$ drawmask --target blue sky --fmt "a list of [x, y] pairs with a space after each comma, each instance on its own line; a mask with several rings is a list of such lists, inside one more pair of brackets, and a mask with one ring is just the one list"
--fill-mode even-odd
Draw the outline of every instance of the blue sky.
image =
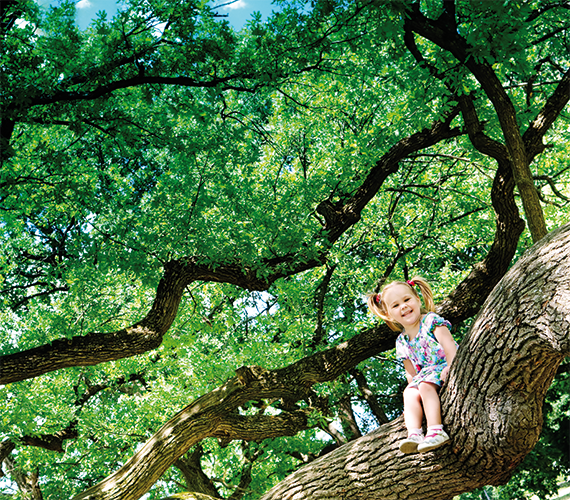
[[[270, 0], [237, 0], [230, 4], [230, 0], [219, 0], [210, 2], [212, 6], [228, 4], [218, 10], [219, 14], [228, 14], [228, 19], [235, 29], [240, 29], [250, 17], [253, 12], [257, 11], [261, 12], [264, 19], [275, 9]], [[117, 0], [79, 0], [76, 2], [77, 16], [77, 23], [81, 29], [85, 29], [92, 19], [94, 19], [98, 11], [105, 10], [109, 19], [113, 17], [117, 10]], [[40, 1], [40, 3], [58, 4], [57, 0]]]

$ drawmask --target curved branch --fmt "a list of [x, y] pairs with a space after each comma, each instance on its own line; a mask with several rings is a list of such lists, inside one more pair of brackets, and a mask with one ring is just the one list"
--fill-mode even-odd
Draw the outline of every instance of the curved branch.
[[568, 69], [552, 94], [548, 99], [544, 106], [537, 116], [530, 125], [523, 135], [523, 140], [525, 144], [530, 162], [546, 148], [542, 141], [545, 135], [568, 103], [570, 99], [570, 69]]
[[473, 48], [458, 32], [447, 25], [430, 20], [420, 12], [418, 4], [414, 4], [405, 23], [405, 30], [416, 33], [452, 54], [459, 62], [465, 65], [477, 80], [494, 107], [504, 137], [516, 183], [520, 193], [527, 220], [532, 237], [535, 242], [545, 236], [547, 232], [543, 213], [537, 191], [534, 185], [530, 168], [529, 155], [519, 129], [515, 107], [501, 83], [491, 65], [472, 56]]
[[[270, 371], [257, 367], [244, 367], [236, 371], [237, 375], [221, 387], [202, 397], [183, 410], [158, 431], [134, 457], [118, 471], [98, 485], [78, 496], [73, 500], [91, 500], [134, 499], [138, 496], [120, 496], [136, 487], [141, 495], [149, 489], [165, 470], [191, 447], [205, 437], [212, 436], [224, 437], [226, 442], [232, 439], [246, 439], [256, 435], [254, 430], [243, 428], [247, 420], [237, 414], [237, 408], [251, 400], [266, 399], [282, 399], [284, 408], [294, 408], [294, 402], [311, 396], [311, 388], [314, 384], [333, 380], [372, 356], [393, 348], [397, 334], [383, 324], [363, 332], [335, 347], [302, 359], [284, 368]], [[454, 302], [448, 299], [438, 309], [439, 313], [455, 322], [463, 317], [485, 298], [484, 293], [489, 292], [485, 281], [494, 278], [493, 272], [504, 274], [510, 261], [498, 257], [504, 254], [491, 252], [485, 271], [478, 271], [479, 279], [466, 280], [462, 291], [455, 294]], [[500, 202], [508, 204], [512, 197], [513, 184], [510, 170], [506, 169], [505, 175], [497, 173], [496, 184], [504, 190], [505, 199]], [[506, 219], [500, 217], [495, 245], [500, 246], [503, 238], [511, 234]], [[297, 421], [300, 429], [303, 424], [301, 411]], [[496, 259], [500, 265], [491, 266]], [[281, 429], [286, 429], [286, 424], [282, 423]], [[401, 427], [401, 422], [394, 425]]]
[[[258, 415], [250, 416], [239, 415], [236, 410], [248, 401], [261, 398], [286, 400], [290, 402], [305, 398], [310, 392], [310, 386], [319, 381], [331, 380], [367, 357], [382, 345], [381, 341], [371, 349], [361, 341], [364, 337], [357, 340], [352, 339], [331, 350], [311, 356], [284, 368], [271, 371], [258, 367], [243, 367], [235, 371], [237, 375], [215, 390], [203, 396], [181, 411], [168, 422], [118, 471], [97, 485], [76, 496], [73, 500], [135, 500], [144, 494], [180, 456], [184, 455], [190, 447], [207, 437], [219, 437], [225, 444], [235, 439], [246, 440], [255, 440], [286, 435], [293, 435], [307, 427], [307, 412], [300, 410], [285, 412], [275, 416]], [[367, 333], [379, 337], [379, 330]], [[324, 367], [323, 371], [316, 371], [315, 366]]]
[[470, 98], [466, 96], [460, 100], [462, 111], [472, 143], [479, 151], [496, 159], [498, 166], [491, 191], [491, 200], [496, 216], [496, 227], [494, 240], [489, 252], [482, 262], [477, 263], [469, 274], [445, 300], [439, 307], [445, 311], [445, 317], [450, 321], [455, 324], [475, 315], [491, 291], [507, 271], [516, 251], [519, 239], [524, 229], [524, 222], [520, 217], [514, 194], [515, 184], [509, 157], [505, 147], [483, 134], [481, 126]]

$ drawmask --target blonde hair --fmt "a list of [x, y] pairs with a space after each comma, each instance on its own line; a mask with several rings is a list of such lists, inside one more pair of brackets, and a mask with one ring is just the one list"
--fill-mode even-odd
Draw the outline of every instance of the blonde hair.
[[[423, 305], [421, 309], [422, 314], [435, 311], [435, 305], [433, 299], [433, 293], [429, 284], [424, 278], [417, 276], [408, 281], [394, 281], [384, 286], [380, 293], [372, 293], [367, 295], [367, 304], [372, 313], [383, 320], [391, 330], [398, 332], [403, 330], [403, 326], [391, 319], [383, 299], [384, 292], [391, 287], [398, 285], [406, 286], [411, 292], [415, 296], [421, 301], [423, 297]], [[416, 287], [420, 289], [421, 297], [416, 290]]]

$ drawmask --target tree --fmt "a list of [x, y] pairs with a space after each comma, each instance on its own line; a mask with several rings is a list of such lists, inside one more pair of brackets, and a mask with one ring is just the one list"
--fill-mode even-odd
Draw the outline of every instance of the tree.
[[[527, 252], [508, 273], [490, 295], [461, 346], [449, 382], [442, 395], [446, 419], [455, 437], [451, 447], [430, 456], [416, 456], [403, 463], [395, 437], [404, 438], [401, 418], [364, 437], [348, 444], [293, 474], [265, 495], [262, 499], [316, 498], [420, 498], [444, 499], [485, 484], [503, 484], [537, 441], [542, 427], [542, 406], [545, 394], [561, 360], [570, 354], [569, 302], [566, 286], [570, 252], [570, 225], [552, 233]], [[397, 477], [384, 475], [387, 470], [393, 471]]]
[[[445, 3], [316, 2], [308, 13], [292, 1], [265, 23], [255, 18], [238, 34], [200, 2], [132, 2], [110, 23], [103, 16], [83, 33], [74, 26], [72, 1], [44, 12], [33, 2], [17, 0], [1, 4], [2, 38], [7, 49], [2, 57], [2, 173], [4, 338], [0, 360], [4, 415], [0, 459], [22, 493], [37, 498], [51, 494], [87, 498], [138, 498], [150, 489], [154, 499], [183, 487], [210, 497], [257, 498], [297, 467], [350, 440], [351, 444], [321, 458], [326, 464], [374, 436], [355, 439], [379, 422], [401, 433], [399, 397], [402, 382], [390, 353], [395, 335], [373, 324], [359, 296], [388, 278], [420, 272], [438, 284], [440, 312], [455, 325], [460, 339], [492, 290], [527, 245], [515, 197], [520, 196], [533, 239], [568, 221], [566, 186], [568, 154], [561, 139], [569, 118], [563, 113], [569, 98], [568, 46], [564, 34], [567, 3], [505, 5]], [[497, 477], [482, 469], [467, 487], [505, 482], [539, 436], [535, 431]], [[468, 387], [457, 371], [445, 395], [449, 417], [459, 412], [453, 388]], [[564, 352], [562, 348], [536, 382], [545, 391]], [[475, 451], [502, 458], [489, 435]], [[445, 459], [462, 465], [460, 452]], [[205, 438], [218, 438], [222, 449]]]

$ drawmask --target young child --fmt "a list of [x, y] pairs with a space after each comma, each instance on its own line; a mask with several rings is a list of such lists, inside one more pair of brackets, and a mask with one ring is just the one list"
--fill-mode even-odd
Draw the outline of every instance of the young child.
[[[392, 330], [401, 332], [396, 341], [396, 356], [403, 361], [408, 385], [404, 391], [404, 417], [409, 436], [400, 443], [400, 449], [403, 453], [428, 452], [448, 442], [449, 438], [442, 425], [440, 400], [438, 392], [446, 377], [457, 350], [457, 346], [449, 330], [451, 324], [433, 312], [435, 308], [432, 291], [427, 281], [420, 277], [414, 277], [410, 282], [395, 281], [385, 286], [380, 294], [373, 294], [368, 297], [368, 306], [374, 314], [384, 320]], [[424, 413], [427, 421], [427, 434], [424, 438], [422, 426]], [[425, 306], [423, 308], [417, 289], [421, 292]]]

